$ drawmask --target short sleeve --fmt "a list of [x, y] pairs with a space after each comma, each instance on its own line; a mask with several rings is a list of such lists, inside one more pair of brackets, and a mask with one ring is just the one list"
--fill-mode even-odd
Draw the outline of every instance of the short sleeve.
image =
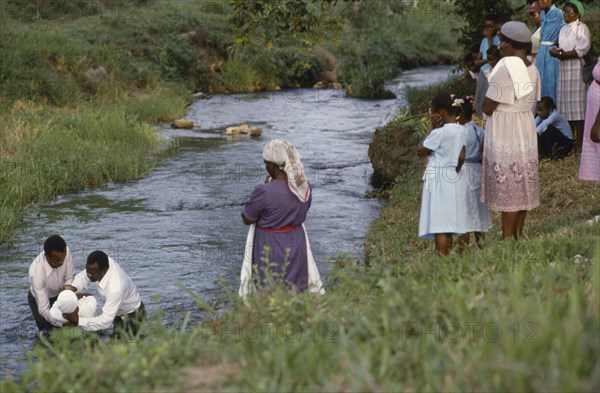
[[498, 71], [497, 69], [489, 79], [488, 89], [486, 93], [486, 97], [496, 102], [506, 104], [513, 104], [515, 97], [514, 87], [509, 73], [506, 67], [500, 64]]
[[483, 59], [487, 59], [487, 51], [489, 48], [489, 46], [487, 38], [483, 38], [483, 39], [481, 42], [479, 50], [483, 57]]
[[442, 139], [443, 135], [440, 129], [435, 129], [429, 134], [423, 142], [423, 146], [428, 149], [432, 151], [435, 151], [440, 146]]
[[257, 221], [264, 209], [266, 204], [266, 191], [263, 185], [258, 185], [255, 189], [246, 203], [242, 213], [246, 218], [252, 221]]
[[580, 58], [584, 56], [589, 52], [591, 44], [590, 41], [590, 33], [588, 28], [585, 24], [581, 23], [580, 30], [578, 32], [575, 50], [577, 54]]

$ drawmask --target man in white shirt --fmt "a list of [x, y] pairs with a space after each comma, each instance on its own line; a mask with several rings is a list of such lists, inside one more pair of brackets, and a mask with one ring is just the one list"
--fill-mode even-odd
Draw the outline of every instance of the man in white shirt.
[[64, 289], [68, 289], [73, 280], [73, 263], [71, 254], [69, 248], [63, 238], [57, 235], [52, 235], [45, 240], [44, 249], [34, 260], [29, 269], [29, 274], [30, 290], [28, 294], [28, 302], [38, 329], [42, 331], [47, 331], [53, 328], [62, 326], [62, 322], [55, 319], [51, 316], [50, 311], [51, 307], [56, 300], [59, 293]]
[[99, 292], [105, 299], [101, 315], [89, 318], [79, 317], [77, 310], [73, 313], [62, 315], [68, 321], [86, 331], [97, 331], [107, 329], [114, 323], [115, 327], [115, 335], [120, 336], [124, 331], [133, 336], [137, 334], [139, 327], [146, 315], [144, 306], [141, 300], [136, 286], [116, 261], [109, 257], [102, 251], [97, 250], [92, 252], [87, 258], [85, 270], [76, 275], [72, 284], [72, 290], [79, 291], [85, 289], [93, 282], [97, 282]]

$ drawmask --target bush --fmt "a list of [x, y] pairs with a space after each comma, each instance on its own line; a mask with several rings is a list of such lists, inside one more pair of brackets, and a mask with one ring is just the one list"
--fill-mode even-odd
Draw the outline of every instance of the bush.
[[255, 91], [255, 82], [257, 79], [257, 73], [249, 60], [247, 55], [244, 50], [239, 49], [232, 52], [223, 68], [217, 77], [218, 88], [227, 92], [251, 92]]

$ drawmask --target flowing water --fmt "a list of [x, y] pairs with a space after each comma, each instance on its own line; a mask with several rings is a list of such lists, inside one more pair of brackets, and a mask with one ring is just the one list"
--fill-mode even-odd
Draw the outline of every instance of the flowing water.
[[[262, 158], [262, 148], [268, 140], [278, 138], [291, 140], [302, 154], [307, 176], [313, 187], [313, 201], [305, 226], [322, 276], [331, 270], [335, 255], [344, 251], [362, 260], [363, 240], [369, 224], [378, 214], [382, 206], [381, 200], [365, 198], [365, 192], [371, 190], [370, 179], [372, 171], [367, 152], [375, 128], [384, 125], [403, 103], [402, 90], [408, 84], [426, 84], [448, 78], [450, 67], [443, 66], [422, 68], [406, 72], [388, 83], [388, 88], [398, 95], [398, 100], [364, 100], [344, 98], [342, 91], [300, 89], [258, 94], [217, 96], [191, 104], [186, 117], [200, 123], [200, 128], [192, 130], [175, 130], [166, 126], [159, 131], [172, 141], [172, 151], [143, 179], [126, 183], [112, 184], [60, 197], [53, 201], [36, 207], [22, 226], [18, 243], [0, 249], [0, 378], [19, 370], [26, 349], [32, 346], [36, 330], [27, 301], [29, 265], [41, 249], [46, 237], [54, 233], [61, 234], [71, 248], [76, 272], [83, 269], [87, 253], [99, 248], [114, 258], [134, 280], [150, 313], [159, 309], [164, 311], [167, 324], [179, 320], [188, 310], [200, 317], [194, 302], [176, 283], [182, 284], [209, 303], [221, 308], [226, 288], [236, 290], [247, 228], [242, 222], [240, 214], [245, 201], [257, 184], [263, 182], [266, 174]], [[226, 127], [246, 123], [263, 129], [262, 138], [222, 135]]]

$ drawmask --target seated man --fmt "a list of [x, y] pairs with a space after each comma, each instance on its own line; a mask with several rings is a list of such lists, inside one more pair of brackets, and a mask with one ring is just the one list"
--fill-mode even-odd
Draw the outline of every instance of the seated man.
[[573, 147], [573, 136], [572, 131], [568, 122], [556, 109], [553, 99], [547, 96], [541, 98], [537, 105], [536, 130], [538, 134], [538, 150], [540, 157], [549, 158], [556, 160], [561, 159], [570, 153]]
[[93, 282], [97, 282], [100, 295], [106, 298], [100, 315], [88, 318], [79, 315], [76, 309], [73, 313], [63, 313], [63, 317], [73, 324], [78, 326], [86, 331], [97, 331], [107, 329], [114, 323], [115, 327], [115, 335], [119, 336], [123, 331], [133, 336], [137, 334], [140, 324], [145, 318], [145, 308], [141, 300], [136, 286], [118, 263], [101, 251], [92, 251], [87, 258], [85, 270], [76, 275], [73, 281], [71, 290], [80, 291], [87, 288]]
[[42, 331], [48, 331], [54, 327], [58, 327], [62, 326], [62, 322], [53, 318], [49, 310], [56, 300], [58, 295], [63, 289], [67, 289], [73, 280], [73, 266], [72, 257], [69, 248], [63, 238], [57, 235], [52, 235], [46, 239], [42, 252], [35, 258], [30, 267], [29, 274], [30, 290], [28, 294], [28, 302], [38, 329]]

